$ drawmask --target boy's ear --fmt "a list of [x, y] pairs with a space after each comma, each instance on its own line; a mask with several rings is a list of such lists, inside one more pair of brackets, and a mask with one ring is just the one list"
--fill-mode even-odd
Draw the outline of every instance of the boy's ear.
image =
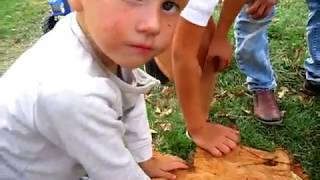
[[79, 12], [83, 10], [82, 0], [68, 0], [73, 10]]

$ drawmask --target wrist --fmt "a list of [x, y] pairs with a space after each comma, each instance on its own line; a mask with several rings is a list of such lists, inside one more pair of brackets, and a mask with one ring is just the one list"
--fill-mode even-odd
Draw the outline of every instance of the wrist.
[[217, 42], [221, 42], [225, 41], [229, 42], [228, 37], [225, 35], [223, 35], [216, 33], [214, 37], [213, 36], [213, 40]]
[[193, 137], [192, 136], [197, 134], [202, 131], [206, 124], [206, 121], [202, 121], [204, 122], [200, 122], [196, 124], [187, 125], [187, 129], [189, 136]]
[[226, 28], [219, 26], [221, 27], [217, 26], [216, 33], [215, 31], [214, 37], [218, 39], [228, 39], [228, 30]]
[[146, 166], [152, 161], [153, 157], [152, 157], [149, 159], [138, 163], [138, 164], [143, 170], [145, 166]]

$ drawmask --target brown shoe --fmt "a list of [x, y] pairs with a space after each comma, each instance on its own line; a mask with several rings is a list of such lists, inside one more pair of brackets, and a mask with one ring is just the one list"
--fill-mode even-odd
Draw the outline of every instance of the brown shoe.
[[280, 111], [273, 91], [271, 90], [257, 90], [256, 92], [255, 90], [253, 97], [254, 113], [258, 120], [265, 124], [272, 125], [281, 125], [282, 121], [282, 116]]

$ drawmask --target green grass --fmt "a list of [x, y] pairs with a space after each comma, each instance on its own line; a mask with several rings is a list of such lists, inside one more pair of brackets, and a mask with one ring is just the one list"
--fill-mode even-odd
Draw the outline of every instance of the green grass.
[[49, 6], [47, 5], [47, 1], [35, 0], [1, 0], [0, 11], [0, 74], [4, 72], [7, 67], [16, 59], [18, 55], [22, 53], [25, 49], [29, 47], [37, 40], [41, 33], [41, 21], [44, 16], [49, 13]]
[[[307, 15], [307, 9], [304, 1], [280, 0], [276, 17], [269, 30], [271, 56], [273, 65], [278, 78], [278, 91], [288, 90], [279, 101], [282, 110], [286, 112], [283, 127], [267, 127], [257, 122], [252, 115], [251, 95], [246, 91], [245, 78], [234, 62], [230, 69], [220, 75], [216, 95], [216, 102], [212, 107], [210, 115], [214, 122], [230, 125], [236, 125], [241, 132], [241, 143], [253, 147], [270, 151], [278, 147], [286, 148], [293, 156], [297, 162], [301, 163], [310, 176], [314, 180], [320, 179], [320, 130], [320, 99], [307, 97], [299, 93], [303, 80], [303, 62], [308, 53], [305, 38], [305, 27]], [[36, 0], [2, 0], [0, 8], [0, 74], [27, 48], [37, 40], [41, 33], [40, 26], [42, 18], [49, 12], [46, 1]], [[157, 132], [153, 136], [155, 145], [158, 150], [180, 156], [187, 159], [196, 146], [185, 137], [185, 128], [181, 113], [177, 103], [172, 85], [157, 88], [147, 96], [147, 105], [151, 128]]]

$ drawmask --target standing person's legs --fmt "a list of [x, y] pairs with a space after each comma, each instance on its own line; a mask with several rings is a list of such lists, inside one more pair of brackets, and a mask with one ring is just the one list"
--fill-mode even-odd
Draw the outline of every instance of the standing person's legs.
[[270, 15], [262, 19], [256, 20], [252, 18], [245, 12], [246, 6], [245, 5], [236, 19], [235, 24], [235, 28], [236, 48], [235, 52], [237, 61], [241, 71], [247, 76], [248, 89], [253, 92], [253, 97], [254, 113], [263, 123], [270, 124], [277, 124], [281, 123], [281, 115], [274, 94], [273, 90], [276, 86], [276, 81], [270, 60], [269, 53], [269, 47], [267, 34], [267, 30], [275, 11], [274, 8]]
[[320, 95], [320, 4], [319, 0], [306, 0], [309, 10], [309, 16], [307, 24], [307, 40], [309, 52], [309, 56], [310, 57], [305, 60], [304, 66], [306, 70], [306, 80], [304, 84], [304, 92], [309, 95]]

